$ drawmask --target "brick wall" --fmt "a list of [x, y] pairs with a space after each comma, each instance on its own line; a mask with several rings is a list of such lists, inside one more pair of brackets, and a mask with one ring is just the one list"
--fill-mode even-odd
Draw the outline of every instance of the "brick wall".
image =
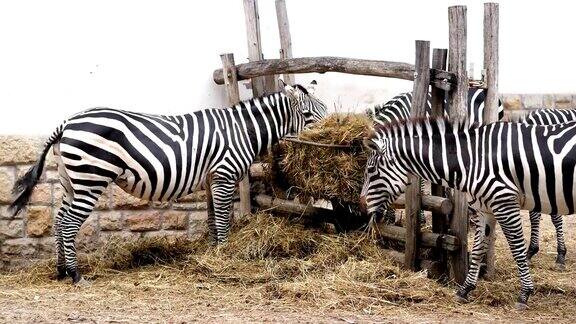
[[[11, 190], [18, 175], [24, 174], [36, 160], [43, 147], [44, 137], [0, 136], [0, 269], [23, 266], [37, 259], [55, 256], [55, 245], [53, 235], [53, 219], [59, 207], [62, 194], [55, 163], [50, 153], [41, 181], [34, 191], [28, 208], [13, 218], [8, 212], [7, 208], [12, 199]], [[103, 242], [114, 236], [127, 239], [156, 236], [163, 236], [177, 238], [193, 238], [206, 230], [206, 209], [205, 194], [202, 190], [173, 203], [151, 203], [132, 197], [113, 184], [99, 200], [95, 210], [83, 225], [77, 239], [77, 245], [80, 252], [95, 248]]]
[[504, 106], [506, 114], [512, 116], [517, 115], [521, 115], [530, 110], [546, 108], [569, 109], [571, 108], [576, 109], [576, 94], [502, 94], [500, 96]]

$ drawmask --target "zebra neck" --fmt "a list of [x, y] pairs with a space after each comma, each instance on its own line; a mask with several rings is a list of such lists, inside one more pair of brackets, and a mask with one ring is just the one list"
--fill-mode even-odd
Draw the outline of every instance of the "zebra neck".
[[467, 191], [468, 177], [471, 161], [468, 149], [473, 138], [466, 132], [453, 132], [451, 128], [447, 131], [442, 128], [438, 129], [422, 127], [422, 130], [411, 132], [405, 136], [397, 138], [392, 140], [391, 147], [392, 154], [397, 161], [396, 164], [407, 172], [418, 176], [433, 183], [440, 184], [463, 191]]
[[265, 152], [270, 147], [275, 144], [288, 133], [290, 132], [293, 118], [293, 114], [290, 108], [290, 103], [288, 98], [282, 93], [275, 93], [270, 95], [253, 99], [243, 103], [242, 116], [236, 120], [243, 141], [250, 150], [254, 157]]

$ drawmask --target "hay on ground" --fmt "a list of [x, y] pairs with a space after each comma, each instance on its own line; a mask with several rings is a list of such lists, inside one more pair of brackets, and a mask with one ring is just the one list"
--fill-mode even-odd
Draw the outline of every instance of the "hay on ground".
[[[496, 273], [492, 281], [480, 281], [477, 289], [472, 294], [470, 305], [460, 305], [453, 300], [454, 285], [446, 286], [426, 277], [425, 273], [405, 270], [385, 257], [379, 243], [361, 234], [326, 234], [316, 229], [309, 229], [291, 219], [275, 217], [263, 213], [241, 219], [234, 227], [227, 245], [220, 247], [212, 247], [204, 237], [192, 242], [180, 242], [163, 239], [146, 239], [143, 244], [129, 241], [126, 245], [109, 245], [81, 260], [81, 264], [88, 264], [86, 276], [93, 279], [93, 286], [86, 293], [90, 301], [99, 299], [100, 303], [83, 303], [96, 308], [110, 298], [146, 303], [168, 300], [175, 305], [187, 305], [192, 302], [201, 302], [238, 307], [263, 307], [267, 309], [274, 306], [301, 309], [312, 309], [319, 312], [346, 311], [374, 314], [385, 314], [390, 311], [439, 311], [447, 313], [473, 312], [477, 314], [506, 314], [512, 306], [519, 291], [517, 270], [502, 234], [498, 230]], [[556, 272], [553, 268], [555, 254], [547, 254], [543, 245], [543, 252], [535, 261], [531, 271], [537, 287], [526, 318], [557, 319], [569, 315], [575, 307], [574, 272]], [[30, 293], [22, 298], [33, 299], [39, 289], [69, 291], [70, 285], [50, 280], [48, 276], [56, 270], [49, 264], [17, 273], [0, 275], [0, 285], [18, 292], [12, 296]], [[543, 222], [549, 229], [543, 233], [543, 244], [554, 241], [553, 226]], [[573, 257], [569, 254], [569, 268], [574, 264]], [[143, 303], [135, 308], [149, 309]], [[569, 237], [569, 245], [575, 241]]]

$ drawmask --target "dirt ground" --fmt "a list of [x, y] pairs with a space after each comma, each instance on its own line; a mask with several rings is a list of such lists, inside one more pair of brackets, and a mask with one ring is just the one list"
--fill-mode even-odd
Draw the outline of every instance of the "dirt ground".
[[[89, 277], [92, 286], [85, 288], [73, 287], [69, 281], [55, 281], [46, 274], [32, 280], [27, 272], [0, 274], [0, 321], [5, 323], [22, 322], [72, 322], [76, 323], [149, 322], [338, 322], [346, 323], [385, 322], [427, 323], [432, 322], [526, 322], [530, 321], [557, 322], [573, 322], [576, 318], [576, 239], [573, 234], [576, 224], [576, 218], [565, 218], [565, 230], [567, 238], [567, 271], [560, 273], [554, 269], [556, 246], [553, 227], [548, 217], [543, 217], [540, 253], [533, 261], [532, 272], [537, 291], [530, 301], [530, 309], [521, 312], [514, 310], [513, 306], [519, 285], [512, 259], [499, 229], [496, 279], [490, 282], [482, 281], [474, 293], [470, 304], [459, 304], [453, 301], [453, 286], [446, 286], [426, 278], [424, 273], [411, 273], [398, 269], [389, 281], [404, 280], [385, 294], [378, 290], [386, 290], [381, 281], [361, 280], [352, 281], [359, 291], [368, 293], [347, 297], [351, 292], [338, 283], [339, 278], [327, 273], [322, 286], [313, 286], [310, 278], [284, 277], [271, 285], [268, 279], [243, 281], [233, 275], [240, 269], [231, 268], [219, 269], [218, 280], [208, 280], [206, 276], [199, 276], [186, 263], [178, 262], [172, 264], [146, 266], [125, 271], [107, 270]], [[288, 297], [287, 290], [273, 290], [279, 287], [289, 287], [290, 291], [301, 291]], [[415, 290], [403, 290], [413, 282], [422, 287]], [[338, 295], [333, 304], [325, 297]], [[379, 296], [390, 296], [391, 292], [398, 294], [394, 299]], [[307, 285], [318, 288], [304, 290]], [[427, 290], [434, 290], [433, 294], [426, 294]], [[268, 265], [273, 261], [263, 260]], [[527, 218], [525, 224], [525, 236], [527, 227]], [[354, 263], [359, 267], [364, 263]]]

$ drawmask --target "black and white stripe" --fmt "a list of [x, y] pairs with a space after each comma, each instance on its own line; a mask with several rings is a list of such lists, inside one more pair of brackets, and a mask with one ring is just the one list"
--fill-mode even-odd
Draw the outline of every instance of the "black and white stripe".
[[[374, 126], [384, 126], [388, 124], [401, 122], [399, 121], [410, 119], [412, 104], [412, 92], [399, 94], [385, 103], [372, 106], [366, 109], [366, 113], [373, 121]], [[481, 124], [483, 119], [484, 104], [486, 96], [486, 90], [479, 88], [470, 88], [468, 94], [468, 114], [470, 124]], [[394, 209], [390, 208], [384, 213], [384, 219], [386, 223], [391, 223], [395, 221], [395, 214]], [[428, 92], [428, 98], [425, 109], [425, 116], [429, 118], [432, 114], [431, 101], [431, 94]], [[498, 119], [501, 120], [503, 118], [504, 112], [501, 101], [499, 99], [498, 112]], [[419, 216], [421, 224], [425, 224], [424, 212], [421, 210]], [[444, 114], [448, 117], [448, 107], [445, 99], [444, 104]], [[421, 182], [421, 190], [424, 190], [424, 182]]]
[[[407, 174], [412, 173], [432, 182], [467, 192], [474, 208], [482, 212], [492, 213], [501, 226], [518, 267], [522, 287], [518, 302], [525, 306], [534, 286], [529, 272], [520, 216], [520, 209], [556, 214], [572, 214], [576, 209], [576, 122], [550, 126], [536, 126], [519, 123], [508, 123], [498, 122], [472, 128], [461, 125], [454, 125], [444, 119], [423, 119], [411, 120], [378, 129], [373, 137], [365, 140], [365, 145], [373, 151], [367, 165], [361, 199], [361, 204], [370, 215], [382, 208], [387, 208], [407, 187]], [[469, 292], [475, 288], [478, 277], [480, 261], [485, 253], [484, 235], [475, 235], [471, 262], [466, 281], [458, 291], [458, 296], [465, 299]]]
[[[368, 108], [366, 112], [373, 120], [375, 125], [384, 125], [392, 123], [396, 123], [403, 120], [410, 119], [410, 113], [412, 106], [412, 92], [399, 94], [384, 104], [379, 104]], [[468, 115], [470, 124], [482, 124], [484, 108], [484, 104], [486, 96], [486, 90], [479, 88], [470, 88], [468, 94]], [[428, 92], [428, 98], [425, 110], [426, 117], [432, 116], [431, 99], [431, 94]], [[498, 120], [502, 120], [504, 114], [504, 110], [501, 102], [499, 99], [498, 112]], [[445, 116], [448, 116], [448, 107], [445, 100]]]
[[[556, 125], [576, 121], [576, 109], [540, 109], [531, 111], [523, 117], [520, 121], [529, 125]], [[553, 224], [556, 230], [557, 244], [557, 248], [556, 267], [559, 269], [565, 269], [565, 259], [567, 251], [564, 236], [562, 215], [551, 214], [550, 217]], [[539, 227], [541, 216], [540, 212], [530, 211], [531, 233], [527, 254], [528, 259], [531, 259], [539, 250]]]
[[14, 189], [18, 196], [11, 206], [16, 213], [25, 206], [36, 183], [42, 172], [45, 157], [50, 147], [53, 147], [64, 192], [62, 203], [55, 220], [55, 232], [58, 254], [57, 264], [59, 277], [70, 275], [76, 284], [81, 279], [77, 265], [75, 238], [80, 227], [92, 211], [98, 199], [111, 183], [115, 183], [133, 196], [151, 201], [172, 201], [203, 187], [213, 196], [213, 205], [208, 208], [208, 225], [211, 238], [218, 243], [226, 242], [228, 235], [231, 206], [236, 183], [245, 176], [250, 165], [257, 156], [286, 135], [298, 133], [307, 125], [324, 117], [326, 113], [326, 106], [303, 86], [285, 86], [281, 92], [242, 102], [230, 108], [200, 110], [189, 114], [173, 116], [154, 115], [107, 108], [95, 108], [84, 111], [73, 116], [60, 125], [49, 139], [39, 160], [17, 184]]

